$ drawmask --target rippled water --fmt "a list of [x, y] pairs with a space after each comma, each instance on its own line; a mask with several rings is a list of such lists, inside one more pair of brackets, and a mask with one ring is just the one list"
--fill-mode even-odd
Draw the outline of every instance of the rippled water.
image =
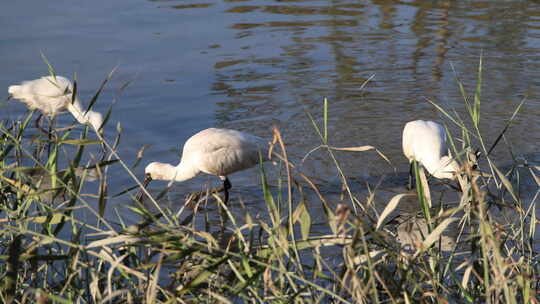
[[[540, 59], [540, 3], [533, 1], [353, 1], [266, 0], [105, 1], [78, 2], [14, 1], [5, 4], [0, 16], [2, 31], [0, 89], [18, 81], [36, 78], [48, 72], [39, 52], [46, 55], [59, 74], [78, 77], [81, 97], [88, 101], [108, 72], [117, 67], [112, 81], [96, 106], [103, 112], [115, 101], [112, 118], [107, 130], [111, 138], [116, 123], [122, 123], [123, 135], [120, 152], [131, 163], [141, 146], [148, 144], [139, 174], [150, 160], [177, 162], [181, 145], [195, 131], [214, 126], [238, 129], [269, 138], [271, 125], [279, 125], [293, 158], [299, 159], [320, 142], [307, 115], [308, 110], [320, 123], [323, 97], [329, 99], [330, 143], [335, 146], [374, 145], [389, 157], [402, 178], [408, 166], [401, 152], [401, 130], [406, 121], [417, 119], [440, 119], [440, 115], [426, 98], [465, 116], [464, 107], [452, 66], [471, 94], [475, 87], [479, 57], [483, 53], [484, 65], [482, 95], [482, 129], [488, 143], [493, 142], [520, 101], [526, 97], [528, 101], [507, 134], [506, 139], [495, 151], [495, 159], [503, 165], [511, 162], [510, 150], [539, 163], [540, 137], [540, 105], [538, 98]], [[353, 177], [359, 190], [365, 190], [362, 183], [393, 172], [393, 168], [373, 152], [354, 153], [338, 152], [337, 156], [347, 175]], [[325, 153], [318, 151], [309, 156], [303, 169], [329, 188], [340, 180], [334, 166]], [[238, 195], [257, 195], [259, 190], [256, 169], [232, 177]], [[9, 102], [1, 105], [0, 118], [20, 118], [26, 109], [20, 104]], [[113, 188], [122, 189], [132, 182], [123, 174], [111, 171]], [[175, 188], [178, 193], [200, 188], [200, 181], [217, 182], [212, 178], [202, 178]], [[394, 177], [385, 188], [401, 187], [405, 180]], [[71, 119], [65, 115], [59, 123], [67, 123]], [[131, 82], [127, 89], [119, 90], [127, 82]]]

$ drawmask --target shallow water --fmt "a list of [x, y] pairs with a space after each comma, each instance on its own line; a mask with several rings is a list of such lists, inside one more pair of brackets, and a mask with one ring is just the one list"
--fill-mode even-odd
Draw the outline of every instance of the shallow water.
[[[329, 99], [329, 142], [335, 146], [374, 145], [390, 158], [400, 178], [382, 184], [383, 190], [396, 193], [402, 190], [408, 166], [401, 152], [401, 129], [407, 121], [420, 118], [440, 120], [441, 116], [426, 99], [466, 116], [453, 68], [472, 94], [476, 81], [479, 58], [483, 53], [482, 128], [488, 145], [493, 142], [524, 96], [528, 101], [494, 153], [494, 159], [504, 167], [511, 163], [510, 149], [538, 164], [540, 147], [540, 105], [538, 98], [540, 59], [540, 4], [533, 1], [343, 1], [290, 0], [282, 1], [255, 0], [115, 1], [95, 1], [81, 3], [63, 1], [51, 3], [40, 1], [6, 3], [0, 13], [2, 31], [0, 87], [6, 91], [9, 84], [38, 77], [48, 72], [39, 52], [46, 55], [59, 74], [70, 76], [76, 74], [82, 99], [88, 101], [107, 74], [116, 67], [113, 78], [95, 108], [104, 112], [114, 102], [114, 111], [105, 132], [112, 139], [117, 122], [122, 124], [123, 134], [120, 153], [128, 163], [133, 163], [137, 151], [144, 145], [149, 145], [136, 172], [141, 177], [144, 166], [152, 160], [178, 162], [181, 144], [194, 132], [213, 126], [238, 129], [269, 138], [271, 125], [279, 125], [293, 160], [297, 160], [321, 143], [305, 111], [310, 112], [318, 121], [322, 121], [322, 100]], [[365, 180], [375, 181], [384, 176], [394, 176], [394, 168], [371, 151], [359, 153], [335, 152], [346, 174], [356, 181], [357, 191], [365, 191]], [[309, 155], [302, 169], [326, 186], [327, 194], [332, 195], [331, 185], [339, 185], [339, 175], [324, 150]], [[232, 181], [239, 196], [247, 198], [259, 195], [260, 189], [256, 170], [233, 175]], [[208, 183], [218, 183], [214, 177], [200, 177], [194, 181], [174, 187], [173, 200]], [[109, 172], [112, 194], [124, 189], [133, 181], [117, 167]], [[22, 105], [12, 101], [1, 104], [0, 119], [22, 117], [26, 111]], [[109, 202], [121, 207], [128, 197]], [[71, 123], [70, 116], [61, 116], [60, 124]], [[120, 90], [127, 81], [131, 83], [126, 89]]]

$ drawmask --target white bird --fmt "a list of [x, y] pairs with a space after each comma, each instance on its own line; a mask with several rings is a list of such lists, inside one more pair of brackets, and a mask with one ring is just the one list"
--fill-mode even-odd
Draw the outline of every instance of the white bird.
[[90, 124], [97, 132], [103, 123], [103, 119], [101, 114], [90, 110], [87, 112], [83, 110], [78, 97], [72, 98], [73, 92], [73, 85], [69, 79], [61, 76], [45, 76], [38, 79], [29, 81], [24, 81], [19, 85], [15, 85], [9, 86], [8, 91], [11, 97], [19, 100], [27, 105], [31, 109], [38, 109], [44, 114], [52, 117], [66, 110], [70, 112], [80, 124]]
[[[231, 184], [227, 176], [233, 173], [250, 168], [258, 164], [260, 159], [259, 153], [262, 153], [264, 146], [264, 140], [258, 137], [242, 132], [229, 129], [210, 128], [201, 131], [192, 136], [186, 141], [184, 145], [180, 163], [176, 166], [167, 163], [153, 162], [148, 165], [145, 169], [145, 187], [152, 180], [161, 180], [182, 182], [197, 176], [200, 172], [218, 176], [223, 182], [224, 202], [227, 203], [229, 196], [228, 190], [231, 188]], [[137, 197], [138, 199], [142, 198], [142, 191]]]
[[415, 120], [407, 123], [404, 128], [402, 142], [404, 155], [408, 158], [410, 163], [409, 180], [409, 188], [411, 188], [412, 180], [412, 172], [413, 160], [415, 160], [423, 165], [431, 175], [439, 179], [455, 179], [459, 168], [458, 163], [451, 158], [449, 150], [447, 146], [445, 129], [439, 124], [433, 121]]

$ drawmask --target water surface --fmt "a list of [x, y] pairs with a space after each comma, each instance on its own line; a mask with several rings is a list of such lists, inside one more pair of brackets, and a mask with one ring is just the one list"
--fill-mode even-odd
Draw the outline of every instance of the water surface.
[[[123, 158], [131, 164], [142, 145], [148, 145], [142, 163], [135, 171], [141, 177], [144, 165], [153, 160], [178, 162], [181, 144], [192, 134], [207, 127], [233, 128], [270, 138], [272, 125], [280, 127], [293, 159], [298, 160], [321, 142], [305, 112], [322, 121], [322, 99], [329, 98], [329, 142], [335, 146], [374, 145], [390, 158], [396, 170], [373, 152], [354, 153], [337, 152], [338, 159], [358, 191], [365, 191], [365, 182], [398, 172], [404, 178], [408, 165], [401, 152], [401, 129], [407, 121], [418, 119], [444, 120], [426, 98], [465, 117], [466, 113], [456, 80], [457, 74], [472, 95], [476, 81], [479, 58], [483, 55], [482, 118], [481, 128], [488, 144], [493, 142], [521, 100], [526, 97], [528, 101], [494, 154], [494, 159], [502, 166], [512, 163], [510, 151], [538, 164], [540, 147], [540, 105], [538, 98], [540, 59], [540, 4], [531, 1], [438, 1], [262, 0], [108, 1], [81, 2], [18, 1], [6, 3], [0, 14], [0, 24], [2, 28], [0, 88], [24, 80], [33, 79], [48, 73], [39, 53], [45, 54], [59, 74], [78, 77], [81, 99], [89, 100], [105, 76], [116, 67], [116, 72], [95, 109], [105, 112], [114, 102], [114, 111], [106, 131], [111, 139], [117, 123], [121, 124], [124, 135], [119, 149]], [[332, 185], [340, 185], [337, 170], [324, 151], [317, 151], [308, 157], [302, 168], [331, 192]], [[234, 194], [247, 199], [259, 195], [257, 171], [233, 174]], [[179, 199], [184, 193], [218, 181], [211, 177], [202, 177], [191, 182], [175, 186], [172, 200]], [[109, 172], [112, 192], [120, 191], [133, 181], [118, 168]], [[2, 103], [0, 118], [18, 118], [25, 114], [25, 107], [15, 102]], [[391, 192], [399, 192], [406, 180], [393, 177], [384, 187]], [[70, 116], [61, 116], [60, 124], [71, 123]], [[528, 185], [533, 194], [538, 187]], [[131, 84], [125, 89], [119, 90], [127, 82]]]

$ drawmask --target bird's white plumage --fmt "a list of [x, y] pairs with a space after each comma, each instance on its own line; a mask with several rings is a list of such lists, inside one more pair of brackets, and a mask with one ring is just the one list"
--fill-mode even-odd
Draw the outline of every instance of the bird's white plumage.
[[415, 160], [423, 165], [429, 173], [437, 178], [446, 178], [453, 179], [455, 173], [458, 169], [458, 165], [455, 161], [451, 159], [447, 145], [446, 138], [446, 134], [444, 128], [439, 124], [433, 121], [415, 120], [407, 123], [404, 128], [403, 133], [403, 152], [410, 162]]
[[184, 145], [181, 161], [176, 167], [169, 164], [154, 162], [149, 164], [145, 169], [145, 173], [150, 175], [151, 179], [165, 180], [184, 181], [194, 177], [201, 172], [218, 176], [223, 179], [228, 175], [254, 166], [259, 163], [259, 153], [264, 147], [264, 142], [261, 138], [239, 131], [228, 129], [209, 128], [201, 131], [189, 138]]
[[80, 123], [84, 124], [88, 123], [98, 130], [103, 122], [102, 114], [92, 111], [85, 112], [82, 108], [80, 102], [76, 96], [72, 101], [73, 85], [70, 80], [62, 76], [45, 76], [38, 79], [29, 81], [24, 81], [19, 85], [12, 85], [7, 89], [12, 98], [19, 100], [27, 105], [31, 109], [35, 109], [40, 110], [44, 115], [54, 116], [66, 110], [70, 112], [76, 119]]

